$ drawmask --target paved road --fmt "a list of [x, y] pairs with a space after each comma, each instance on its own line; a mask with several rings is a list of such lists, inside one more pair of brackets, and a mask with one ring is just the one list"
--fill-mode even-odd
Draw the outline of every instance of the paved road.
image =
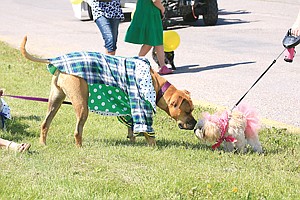
[[[178, 25], [174, 27], [181, 37], [181, 43], [176, 52], [175, 63], [178, 68], [174, 74], [165, 77], [178, 88], [189, 90], [196, 101], [207, 105], [232, 107], [249, 88], [261, 74], [283, 50], [282, 41], [284, 35], [295, 19], [300, 7], [300, 2], [295, 0], [219, 0], [219, 20], [217, 26], [205, 27], [201, 18], [195, 24], [185, 25]], [[30, 52], [43, 56], [51, 57], [76, 50], [103, 51], [103, 42], [96, 25], [91, 21], [81, 21], [75, 18], [71, 5], [68, 0], [43, 0], [41, 4], [41, 0], [1, 0], [0, 13], [0, 40], [7, 42], [14, 47], [18, 47], [24, 35], [28, 35], [28, 48]], [[300, 128], [300, 55], [297, 54], [292, 64], [284, 62], [282, 55], [270, 70], [250, 92], [243, 101], [248, 103], [257, 108], [261, 116], [267, 124], [277, 121], [277, 126], [287, 124]], [[118, 49], [117, 54], [125, 56], [133, 56], [137, 54], [139, 46], [126, 43], [123, 40], [130, 22], [125, 22], [120, 25]], [[150, 56], [151, 62], [155, 65]]]

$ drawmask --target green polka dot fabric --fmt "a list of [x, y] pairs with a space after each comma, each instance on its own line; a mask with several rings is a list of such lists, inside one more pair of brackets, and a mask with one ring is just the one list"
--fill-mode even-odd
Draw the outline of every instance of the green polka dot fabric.
[[131, 115], [131, 110], [128, 97], [127, 96], [123, 91], [118, 88], [113, 87], [108, 85], [100, 84], [92, 84], [90, 85], [89, 86], [89, 95], [88, 104], [89, 110], [98, 114], [110, 116], [118, 116]]

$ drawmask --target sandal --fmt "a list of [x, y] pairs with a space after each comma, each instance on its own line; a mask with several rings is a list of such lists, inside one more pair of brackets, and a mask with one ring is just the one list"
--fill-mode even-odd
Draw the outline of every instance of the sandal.
[[166, 66], [162, 66], [158, 73], [161, 75], [173, 74], [172, 73], [174, 72]]
[[27, 151], [28, 151], [28, 150], [31, 146], [31, 144], [25, 143], [18, 144], [14, 142], [10, 142], [10, 143], [7, 147], [8, 150], [14, 150], [14, 151], [19, 153], [23, 153]]

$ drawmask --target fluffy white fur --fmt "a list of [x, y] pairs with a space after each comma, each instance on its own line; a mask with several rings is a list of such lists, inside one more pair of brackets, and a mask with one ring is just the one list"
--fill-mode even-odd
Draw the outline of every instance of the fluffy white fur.
[[[199, 120], [194, 130], [196, 136], [202, 141], [213, 143], [222, 140], [220, 143], [224, 143], [224, 147], [225, 151], [231, 152], [235, 150], [245, 153], [247, 150], [247, 145], [251, 146], [255, 152], [261, 153], [263, 152], [261, 144], [259, 140], [258, 133], [260, 128], [259, 121], [255, 111], [247, 105], [242, 105], [232, 111], [225, 111], [223, 113], [217, 113], [213, 115], [209, 115], [208, 113], [205, 113], [202, 119]], [[226, 141], [224, 138], [220, 139], [222, 136], [222, 123], [219, 122], [225, 112], [227, 112], [228, 116], [228, 125], [224, 137], [233, 137], [236, 141]]]

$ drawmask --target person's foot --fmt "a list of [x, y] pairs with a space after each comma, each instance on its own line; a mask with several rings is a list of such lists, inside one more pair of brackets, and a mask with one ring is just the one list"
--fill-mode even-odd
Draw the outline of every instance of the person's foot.
[[17, 144], [19, 143], [11, 142], [7, 147], [8, 150], [12, 150], [19, 153], [23, 153], [27, 151], [28, 151], [28, 150], [31, 146], [31, 144], [25, 143]]
[[166, 66], [162, 66], [158, 73], [161, 75], [165, 75], [173, 73], [173, 71]]

